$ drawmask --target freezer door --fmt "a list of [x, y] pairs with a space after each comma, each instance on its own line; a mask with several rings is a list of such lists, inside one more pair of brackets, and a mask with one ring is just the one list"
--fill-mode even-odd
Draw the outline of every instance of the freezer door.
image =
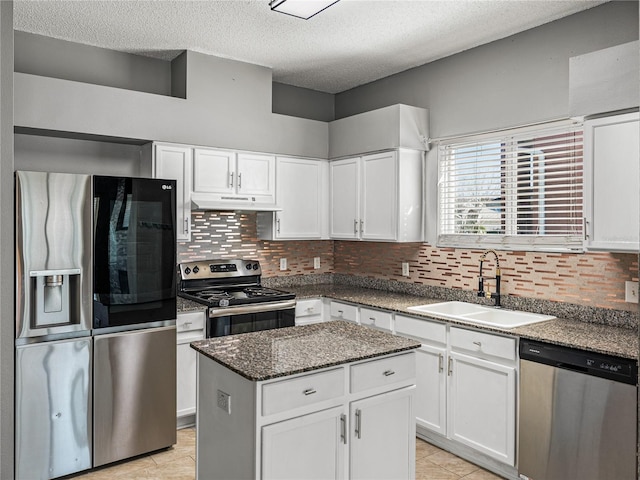
[[91, 467], [91, 417], [90, 413], [91, 337], [79, 339], [40, 343], [16, 347], [15, 464], [15, 479], [48, 479], [71, 474]]
[[99, 466], [156, 450], [168, 447], [176, 443], [176, 333], [175, 326], [94, 336], [94, 466]]

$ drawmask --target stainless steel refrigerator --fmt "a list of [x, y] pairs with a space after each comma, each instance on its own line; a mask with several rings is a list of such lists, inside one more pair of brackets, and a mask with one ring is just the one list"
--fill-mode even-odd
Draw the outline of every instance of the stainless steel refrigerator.
[[15, 468], [17, 479], [51, 479], [171, 446], [176, 441], [175, 232], [175, 181], [33, 172], [16, 172], [16, 385]]

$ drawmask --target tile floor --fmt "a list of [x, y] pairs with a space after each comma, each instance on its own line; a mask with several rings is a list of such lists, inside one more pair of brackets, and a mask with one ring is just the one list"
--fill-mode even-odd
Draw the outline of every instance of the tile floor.
[[[116, 479], [193, 480], [195, 476], [195, 428], [177, 430], [177, 444], [170, 449], [111, 466], [106, 467], [84, 474], [74, 476], [72, 480], [99, 480]], [[501, 478], [477, 466], [455, 456], [417, 438], [416, 451], [416, 480], [497, 480]]]

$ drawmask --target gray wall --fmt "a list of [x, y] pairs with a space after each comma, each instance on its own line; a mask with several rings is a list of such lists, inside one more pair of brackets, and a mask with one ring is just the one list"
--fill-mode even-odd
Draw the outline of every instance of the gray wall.
[[141, 146], [74, 139], [49, 137], [17, 134], [14, 138], [15, 151], [14, 156], [15, 170], [48, 171], [66, 173], [85, 174], [135, 176], [141, 176], [140, 164], [141, 154]]
[[0, 407], [0, 479], [13, 479], [14, 453], [14, 319], [14, 256], [13, 161], [13, 1], [1, 1], [0, 6]]
[[20, 31], [15, 31], [15, 71], [20, 72], [113, 87], [171, 96], [171, 62], [76, 43]]
[[628, 42], [638, 40], [638, 2], [614, 1], [519, 34], [482, 46], [461, 53], [336, 95], [336, 119], [389, 105], [400, 103], [427, 108], [430, 113], [430, 134], [432, 138], [515, 126], [568, 116], [569, 57]]
[[273, 81], [272, 88], [272, 112], [280, 114], [329, 122], [335, 119], [334, 108], [335, 95], [308, 89], [280, 83]]
[[15, 73], [15, 124], [19, 127], [135, 139], [163, 141], [197, 145], [326, 158], [328, 150], [328, 123], [272, 113], [271, 97], [272, 93], [271, 69], [263, 67], [188, 51], [186, 55], [186, 99], [165, 96], [28, 74]]

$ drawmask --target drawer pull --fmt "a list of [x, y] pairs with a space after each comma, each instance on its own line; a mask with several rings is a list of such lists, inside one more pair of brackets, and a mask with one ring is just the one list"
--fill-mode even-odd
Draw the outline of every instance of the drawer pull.
[[369, 321], [370, 319], [374, 324], [376, 320], [376, 319], [375, 317], [369, 317]]
[[308, 388], [304, 390], [303, 393], [306, 396], [311, 395], [317, 393], [317, 391], [313, 388]]
[[189, 328], [187, 327], [191, 326], [192, 322], [190, 321], [186, 321], [183, 323], [183, 327], [185, 328]]
[[387, 370], [383, 372], [383, 375], [387, 377], [395, 374], [395, 371], [391, 370]]
[[472, 343], [480, 348], [481, 348], [482, 345], [480, 341], [473, 341]]
[[338, 310], [337, 313], [341, 316], [342, 316], [344, 312], [342, 311], [344, 310]]
[[448, 376], [451, 376], [453, 372], [453, 359], [450, 357], [448, 360]]
[[439, 354], [438, 357], [439, 357], [438, 362], [438, 367], [439, 373], [442, 373], [444, 368], [443, 366], [443, 362], [444, 358], [443, 354]]

